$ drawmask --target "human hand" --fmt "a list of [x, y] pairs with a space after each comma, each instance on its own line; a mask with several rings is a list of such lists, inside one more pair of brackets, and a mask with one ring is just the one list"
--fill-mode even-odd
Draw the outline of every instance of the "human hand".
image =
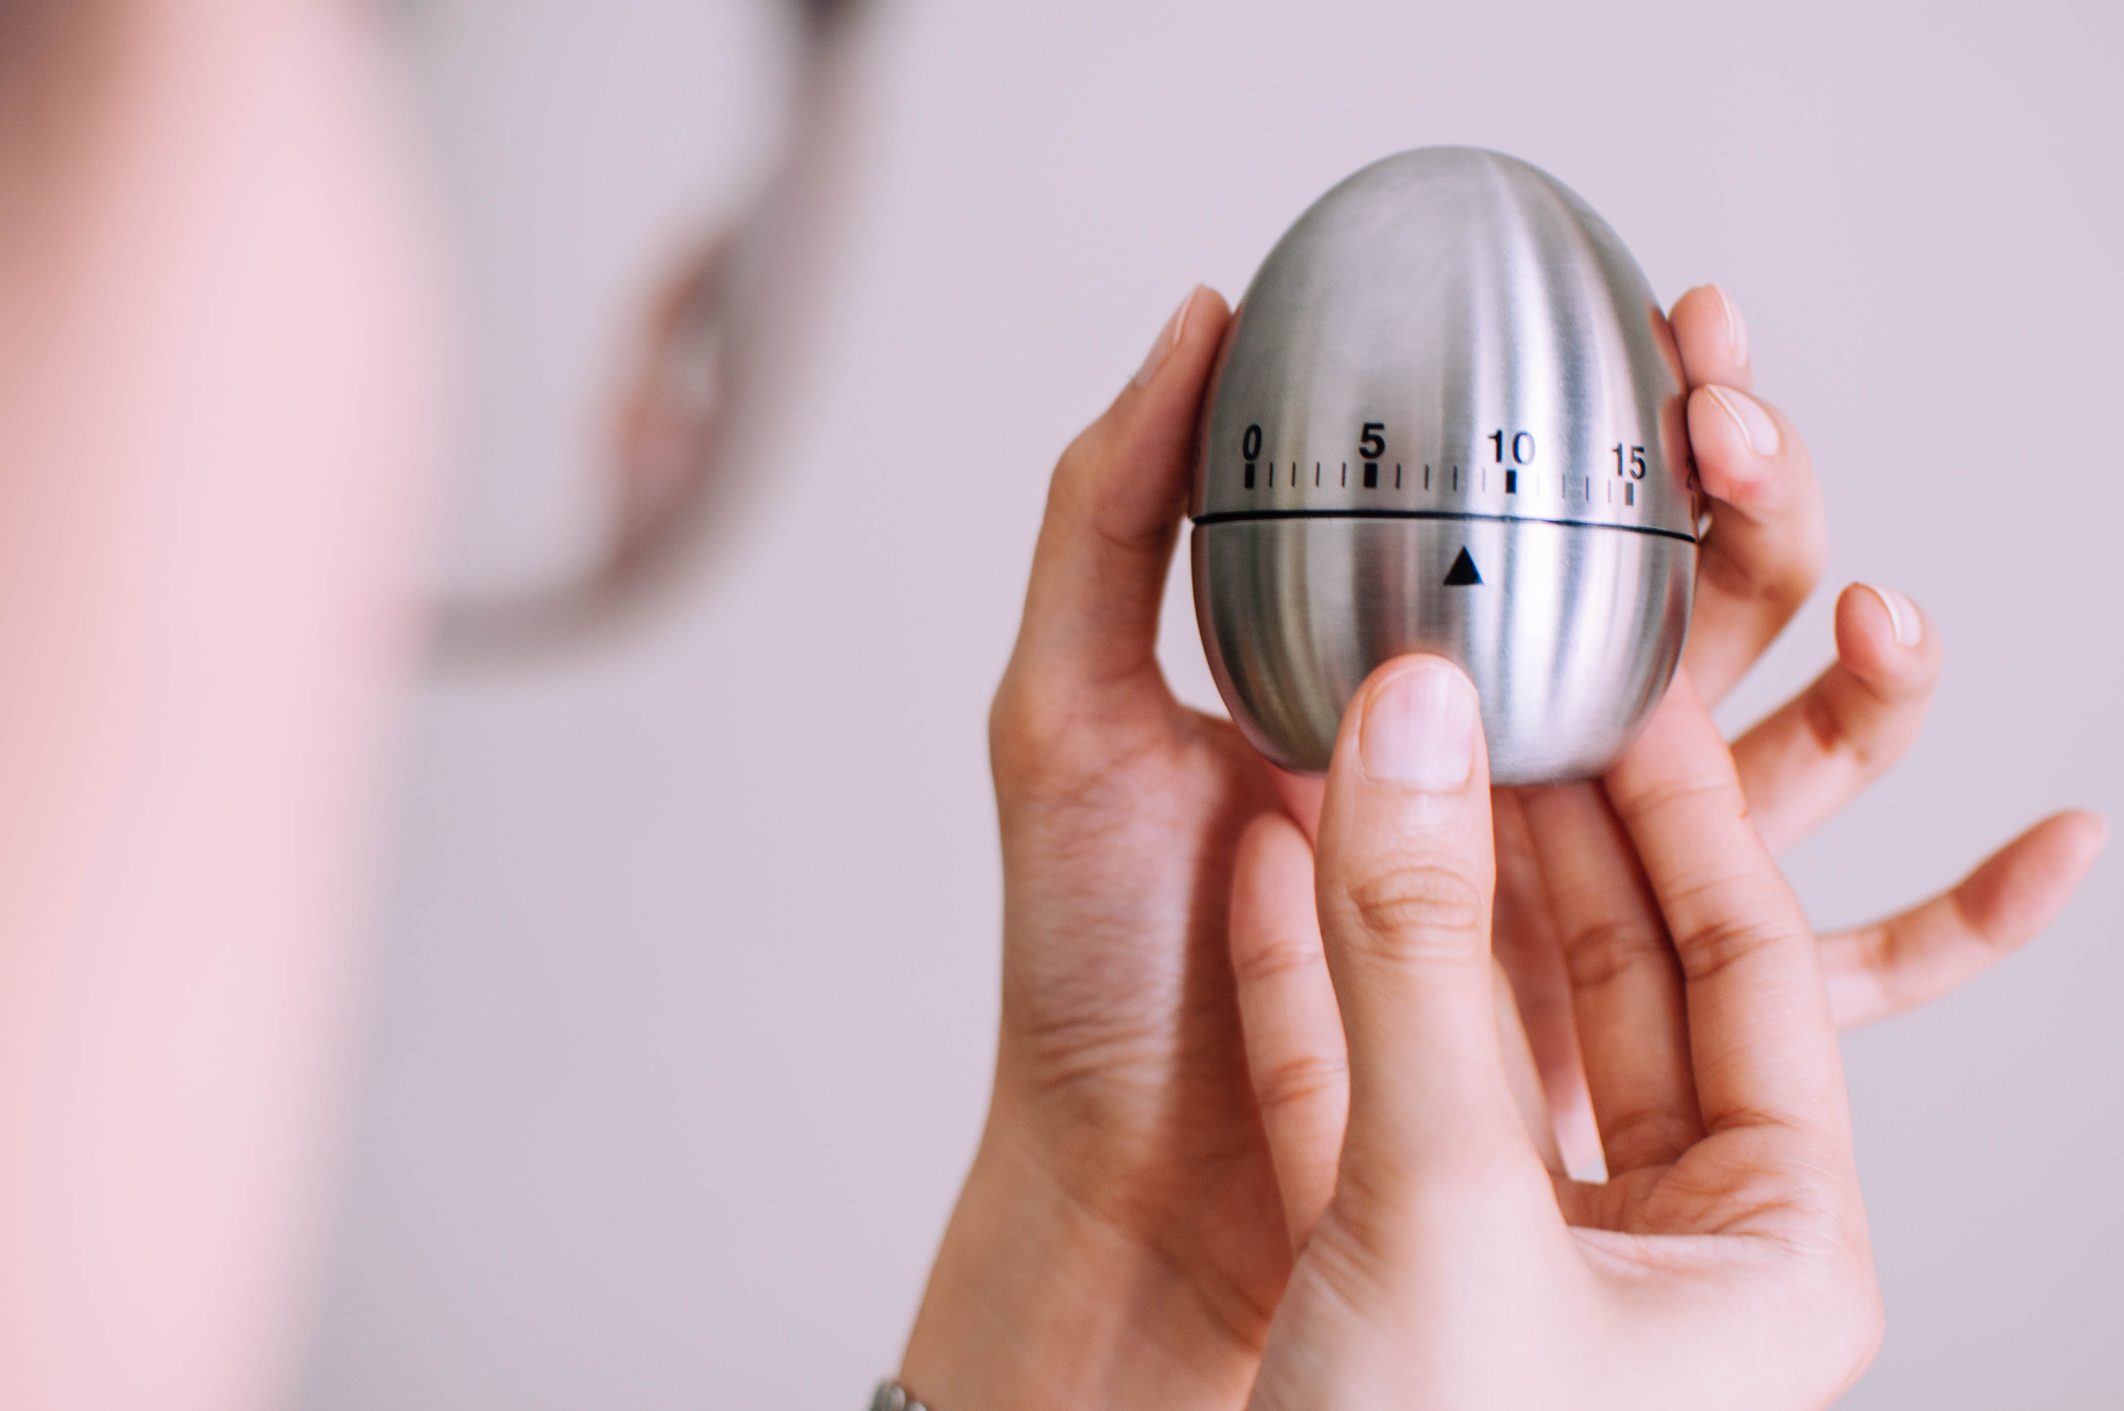
[[1288, 1260], [1271, 1165], [1247, 1088], [1224, 930], [1233, 856], [1247, 820], [1280, 806], [1276, 777], [1229, 724], [1183, 708], [1168, 691], [1153, 655], [1171, 548], [1185, 507], [1197, 411], [1230, 315], [1216, 294], [1198, 289], [1174, 316], [1138, 377], [1064, 456], [1052, 483], [1018, 642], [994, 704], [990, 730], [1006, 876], [1002, 1024], [990, 1118], [903, 1363], [903, 1380], [940, 1407], [1122, 1405], [1233, 1407], [1243, 1398]]
[[[1783, 411], [1757, 397], [1746, 329], [1732, 298], [1715, 286], [1701, 286], [1678, 299], [1669, 317], [1685, 382], [1692, 457], [1708, 502], [1691, 631], [1681, 667], [1712, 704], [1729, 692], [1790, 621], [1818, 583], [1827, 546], [1822, 497], [1806, 444]], [[1835, 661], [1815, 682], [1733, 742], [1736, 765], [1752, 816], [1773, 852], [1783, 852], [1850, 803], [1915, 742], [1939, 681], [1940, 632], [1910, 598], [1894, 589], [1851, 584], [1835, 605]], [[1850, 1028], [1923, 1004], [1969, 979], [2046, 927], [2082, 880], [2107, 836], [2105, 824], [2089, 814], [2067, 811], [2044, 820], [2007, 843], [1949, 890], [1883, 920], [1822, 936], [1822, 962], [1837, 1022]], [[1520, 1023], [1506, 1026], [1507, 1053], [1537, 1067], [1548, 1110], [1528, 1117], [1552, 1164], [1586, 1173], [1598, 1168], [1599, 1148], [1572, 1011], [1567, 917], [1559, 915], [1517, 790], [1499, 790], [1492, 802], [1498, 842], [1494, 951], [1510, 982]], [[1340, 1143], [1339, 1036], [1331, 1033], [1298, 1067], [1321, 1080], [1270, 1084], [1272, 1102], [1304, 1110], [1268, 1113], [1273, 1123], [1312, 1131], [1329, 1150]], [[1294, 815], [1310, 829], [1319, 794], [1315, 784]], [[1291, 885], [1310, 896], [1310, 877], [1295, 875]], [[1281, 963], [1240, 955], [1241, 966]]]
[[[1678, 299], [1670, 318], [1689, 393], [1687, 412], [1692, 454], [1710, 503], [1697, 586], [1696, 613], [1682, 667], [1707, 703], [1722, 699], [1791, 620], [1816, 585], [1827, 549], [1822, 497], [1805, 441], [1781, 410], [1756, 396], [1748, 335], [1735, 302], [1717, 286], [1703, 286]], [[1737, 738], [1732, 751], [1752, 817], [1774, 854], [1784, 852], [1850, 803], [1916, 741], [1942, 667], [1940, 633], [1919, 606], [1894, 589], [1851, 584], [1836, 602], [1834, 663], [1799, 695]], [[1953, 887], [1883, 920], [1823, 935], [1821, 960], [1837, 1023], [1852, 1028], [1935, 999], [2044, 930], [2086, 874], [2108, 833], [2099, 818], [2069, 811], [2047, 818], [2008, 842]], [[1583, 1172], [1597, 1166], [1599, 1151], [1572, 1015], [1567, 925], [1548, 894], [1517, 796], [1503, 793], [1494, 802], [1500, 845], [1496, 949], [1514, 989], [1566, 1165]]]
[[[1200, 399], [1230, 316], [1214, 293], [1197, 290], [1161, 335], [1141, 375], [1066, 454], [1054, 478], [1018, 643], [991, 718], [1006, 879], [1004, 1014], [991, 1116], [902, 1367], [910, 1385], [942, 1404], [1068, 1405], [1085, 1399], [1231, 1407], [1243, 1397], [1289, 1266], [1289, 1241], [1263, 1121], [1332, 1155], [1342, 1132], [1340, 1031], [1330, 1026], [1283, 1071], [1248, 1078], [1234, 1000], [1226, 909], [1236, 840], [1250, 818], [1284, 809], [1308, 817], [1318, 793], [1267, 768], [1228, 724], [1179, 706], [1159, 675], [1153, 649], [1166, 566], [1185, 503]], [[1722, 455], [1715, 425], [1696, 433], [1715, 525], [1706, 541], [1688, 669], [1729, 683], [1756, 657], [1812, 587], [1821, 555], [1820, 504], [1795, 436], [1777, 458]], [[1869, 632], [1863, 603], [1839, 665], [1785, 714], [1840, 725], [1829, 738], [1769, 724], [1742, 746], [1750, 790], [1806, 803], [1785, 813], [1810, 822], [1842, 803], [1914, 729], [1931, 686], [1933, 648], [1898, 665]], [[1745, 341], [1724, 297], [1704, 289], [1674, 308], [1679, 350], [1693, 382], [1746, 386]], [[1980, 955], [1957, 926], [1902, 927], [1889, 945], [1852, 938], [1853, 972], [1906, 988], [1935, 973], [1938, 954]], [[1515, 975], [1546, 1072], [1577, 1073], [1577, 1047], [1560, 967], [1527, 964]], [[1991, 907], [1970, 914], [2033, 925], [2033, 897], [2069, 891], [2071, 878], [2041, 884], [2057, 843], [2038, 836], [1989, 866]], [[1544, 893], [1505, 888], [1504, 911], [1531, 918], [1506, 956], [1559, 957]], [[1507, 869], [1529, 856], [1523, 839], [1506, 838]]]
[[[906, 1382], [937, 1405], [1238, 1405], [1290, 1267], [1290, 1245], [1265, 1123], [1286, 1152], [1308, 1145], [1331, 1180], [1346, 1099], [1341, 1034], [1331, 1015], [1280, 1070], [1247, 1072], [1232, 969], [1268, 971], [1287, 961], [1226, 934], [1234, 850], [1247, 821], [1265, 813], [1312, 817], [1319, 786], [1271, 771], [1226, 722], [1183, 708], [1167, 690], [1154, 658], [1156, 623], [1170, 552], [1185, 505], [1203, 389], [1230, 317], [1215, 294], [1198, 290], [1160, 337], [1142, 374], [1064, 456], [1053, 481], [1018, 644], [996, 699], [991, 731], [1005, 864], [1004, 1006], [991, 1115], [902, 1366]], [[1795, 434], [1761, 457], [1703, 415], [1701, 389], [1692, 404], [1693, 435], [1711, 510], [1686, 669], [1724, 688], [1756, 658], [1814, 585], [1821, 557], [1820, 499]], [[1839, 665], [1738, 746], [1749, 800], [1791, 837], [1842, 805], [1914, 734], [1938, 667], [1936, 633], [1916, 647], [1895, 647], [1886, 610], [1862, 592], [1839, 606]], [[2014, 843], [1961, 892], [1877, 930], [1830, 942], [1853, 1000], [1939, 988], [2033, 930], [2078, 878], [2070, 820]], [[1502, 851], [1498, 938], [1557, 1109], [1586, 1111], [1569, 989], [1543, 874], [1513, 795], [1498, 806]], [[1701, 289], [1679, 301], [1672, 317], [1691, 383], [1746, 386], [1747, 357], [1722, 295]], [[1310, 864], [1290, 884], [1310, 914]], [[1540, 1106], [1530, 1066], [1523, 1075], [1529, 1104]], [[1506, 1029], [1517, 1023], [1500, 989]]]
[[[1610, 1179], [1587, 1185], [1546, 1171], [1513, 1099], [1494, 1021], [1490, 926], [1495, 874], [1486, 765], [1473, 686], [1449, 663], [1417, 657], [1384, 666], [1358, 695], [1338, 741], [1320, 821], [1317, 904], [1325, 965], [1256, 975], [1241, 992], [1257, 1072], [1288, 1066], [1287, 1040], [1326, 1016], [1348, 1035], [1348, 1136], [1323, 1185], [1304, 1178], [1312, 1149], [1278, 1153], [1297, 1261], [1267, 1343], [1251, 1404], [1256, 1410], [1427, 1406], [1541, 1408], [1695, 1406], [1782, 1411], [1826, 1405], [1862, 1372], [1879, 1341], [1880, 1317], [1835, 1036], [1811, 931], [1752, 822], [1735, 765], [1686, 675], [1677, 682], [1641, 739], [1600, 788], [1529, 789], [1521, 797], [1549, 865], [1558, 910], [1602, 962], [1571, 969], [1576, 1016]], [[1249, 830], [1234, 911], [1235, 949], [1289, 925], [1290, 890], [1273, 879], [1311, 861], [1305, 838], [1290, 820], [1266, 817]]]

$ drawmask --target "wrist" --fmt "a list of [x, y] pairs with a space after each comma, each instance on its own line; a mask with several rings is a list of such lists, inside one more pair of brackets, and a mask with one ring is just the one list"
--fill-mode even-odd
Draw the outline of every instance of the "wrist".
[[1084, 1205], [1060, 1184], [1044, 1164], [992, 1129], [984, 1141], [947, 1230], [902, 1365], [900, 1380], [935, 1411], [1028, 1411], [1069, 1407], [1231, 1408], [1243, 1404], [1259, 1354], [1212, 1313], [1177, 1265]]

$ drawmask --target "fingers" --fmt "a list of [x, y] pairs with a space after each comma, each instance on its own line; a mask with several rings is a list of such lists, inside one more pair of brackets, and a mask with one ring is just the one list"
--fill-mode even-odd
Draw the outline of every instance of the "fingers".
[[1141, 372], [1111, 408], [1066, 451], [1055, 473], [1036, 550], [1021, 629], [1003, 694], [1031, 700], [1070, 700], [1080, 709], [1088, 692], [1170, 708], [1154, 663], [1157, 622], [1170, 556], [1187, 498], [1196, 424], [1208, 376], [1230, 318], [1225, 304], [1212, 290], [1195, 289], [1159, 335]]
[[1714, 284], [1694, 287], [1677, 300], [1668, 318], [1682, 359], [1684, 377], [1689, 388], [1713, 384], [1747, 391], [1751, 387], [1753, 374], [1747, 329], [1736, 303], [1722, 287]]
[[1840, 1063], [1824, 997], [1812, 931], [1751, 823], [1731, 758], [1689, 677], [1680, 677], [1640, 739], [1606, 779], [1607, 792], [1637, 851], [1671, 934], [1685, 979], [1685, 1003], [1700, 1112], [1707, 1132], [1753, 1127], [1781, 1130], [1848, 1154], [1849, 1133]]
[[1526, 1021], [1520, 1008], [1508, 972], [1499, 964], [1493, 966], [1493, 1016], [1507, 1084], [1526, 1136], [1543, 1168], [1559, 1178], [1568, 1174], [1559, 1142], [1558, 1123], [1552, 1116], [1549, 1093]]
[[1330, 768], [1316, 862], [1319, 907], [1328, 959], [1348, 1041], [1351, 1097], [1339, 1199], [1357, 1193], [1383, 1200], [1513, 1185], [1512, 1173], [1528, 1176], [1553, 1211], [1548, 1182], [1520, 1123], [1503, 1066], [1495, 1018], [1489, 930], [1494, 877], [1487, 767], [1473, 686], [1459, 669], [1435, 657], [1391, 661], [1366, 682], [1346, 716]]
[[1690, 389], [1686, 421], [1700, 483], [1710, 501], [1711, 524], [1701, 543], [1693, 626], [1682, 662], [1705, 700], [1715, 702], [1727, 693], [1789, 622], [1820, 578], [1826, 558], [1826, 524], [1821, 495], [1806, 447], [1783, 413], [1748, 394], [1752, 379], [1746, 331], [1729, 296], [1713, 285], [1684, 294], [1670, 317]]
[[1542, 860], [1559, 926], [1585, 1077], [1607, 1170], [1612, 1175], [1673, 1161], [1703, 1136], [1690, 1062], [1688, 1019], [1684, 1008], [1681, 969], [1658, 905], [1637, 862], [1630, 839], [1598, 785], [1574, 784], [1526, 792], [1525, 806], [1533, 834], [1542, 840]]
[[1309, 843], [1317, 838], [1321, 808], [1325, 790], [1325, 777], [1292, 774], [1269, 765], [1273, 787], [1283, 807], [1304, 833]]
[[[1348, 1112], [1348, 1052], [1318, 920], [1312, 847], [1299, 824], [1280, 813], [1258, 817], [1243, 835], [1237, 852], [1229, 938], [1249, 1076], [1266, 1137], [1293, 1247], [1302, 1249], [1333, 1195]], [[1509, 985], [1493, 985], [1498, 1036], [1511, 1089], [1532, 1143], [1546, 1166], [1562, 1171], [1547, 1118], [1547, 1108]]]
[[1857, 584], [1844, 590], [1836, 609], [1837, 661], [1804, 692], [1743, 735], [1733, 746], [1734, 759], [1756, 825], [1773, 853], [1785, 850], [1842, 808], [1905, 752], [1919, 734], [1939, 678], [1941, 655], [1937, 638], [1917, 604], [1895, 590]]
[[1568, 977], [1537, 839], [1530, 826], [1523, 790], [1509, 789], [1491, 792], [1498, 875], [1493, 921], [1493, 948], [1507, 983], [1508, 995], [1534, 1071], [1537, 1101], [1530, 1126], [1547, 1164], [1559, 1172], [1592, 1173], [1600, 1169], [1599, 1142], [1587, 1093]]
[[1303, 1246], [1332, 1196], [1348, 1107], [1347, 1053], [1317, 917], [1312, 849], [1296, 823], [1278, 813], [1258, 817], [1242, 837], [1236, 860], [1229, 938], [1248, 1069], [1294, 1247]]
[[2070, 811], [2044, 820], [1994, 854], [1952, 890], [1890, 920], [1822, 939], [1821, 958], [1833, 1014], [1840, 1027], [1852, 1027], [1925, 1004], [1961, 984], [2050, 926], [2106, 845], [2109, 827], [2098, 816]]

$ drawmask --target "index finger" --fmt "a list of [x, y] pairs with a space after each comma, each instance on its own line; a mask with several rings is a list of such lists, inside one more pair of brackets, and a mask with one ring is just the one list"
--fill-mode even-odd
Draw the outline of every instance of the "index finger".
[[1811, 927], [1750, 819], [1731, 755], [1692, 684], [1680, 675], [1647, 730], [1606, 780], [1607, 791], [1638, 853], [1671, 935], [1683, 969], [1691, 1058], [1706, 1132], [1740, 1127], [1779, 1127], [1845, 1146], [1850, 1138], [1842, 1070]]

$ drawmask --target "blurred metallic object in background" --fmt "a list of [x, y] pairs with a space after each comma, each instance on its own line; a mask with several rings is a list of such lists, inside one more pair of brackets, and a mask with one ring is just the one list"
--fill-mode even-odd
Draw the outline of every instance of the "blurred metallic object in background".
[[612, 516], [604, 547], [582, 575], [537, 589], [446, 596], [438, 606], [434, 634], [436, 658], [444, 668], [538, 656], [579, 645], [604, 630], [637, 619], [684, 584], [725, 529], [735, 478], [724, 474], [770, 417], [808, 307], [808, 277], [841, 175], [836, 164], [851, 106], [857, 27], [866, 0], [796, 0], [793, 8], [800, 54], [779, 153], [752, 208], [677, 273], [652, 309], [640, 371], [621, 401], [610, 493]]
[[1525, 162], [1473, 148], [1429, 148], [1390, 158], [1355, 175], [1318, 202], [1277, 245], [1249, 291], [1220, 368], [1197, 471], [1192, 552], [1198, 618], [1212, 670], [1235, 721], [1272, 761], [1298, 771], [1325, 769], [1345, 705], [1371, 670], [1398, 654], [1430, 651], [1460, 663], [1480, 688], [1494, 780], [1507, 784], [1593, 776], [1626, 749], [1670, 680], [1684, 642], [1696, 566], [1696, 530], [1678, 352], [1650, 284], [1614, 232], [1571, 191]]

